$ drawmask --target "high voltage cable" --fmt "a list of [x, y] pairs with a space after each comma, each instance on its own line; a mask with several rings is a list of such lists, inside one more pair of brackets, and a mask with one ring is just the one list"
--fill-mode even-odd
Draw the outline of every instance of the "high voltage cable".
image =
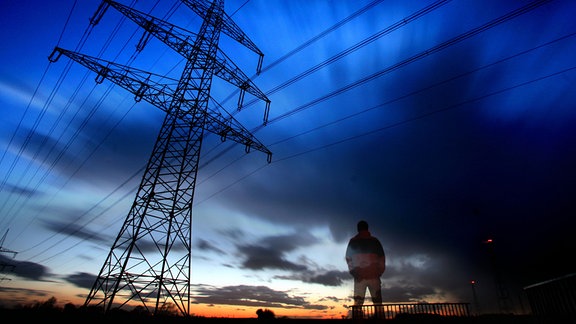
[[[371, 9], [378, 4], [385, 0], [375, 0], [360, 9], [352, 14], [348, 16], [344, 19], [338, 22], [314, 37], [310, 39], [296, 48], [277, 59], [262, 69], [261, 72], [264, 72], [281, 63], [287, 59], [292, 56], [321, 39], [325, 37], [330, 33], [334, 31], [350, 21], [356, 18]], [[439, 1], [442, 2], [446, 2], [451, 0]]]
[[[451, 0], [440, 0], [418, 11], [411, 15], [400, 20], [377, 33], [359, 42], [324, 61], [275, 87], [265, 93], [268, 95], [275, 93], [315, 72], [366, 46], [370, 44], [384, 36], [389, 34], [435, 10]], [[251, 104], [252, 103], [247, 103], [247, 105]]]
[[366, 136], [385, 130], [389, 129], [431, 116], [440, 113], [453, 109], [497, 95], [509, 91], [531, 84], [556, 76], [575, 70], [576, 70], [576, 66], [573, 66], [535, 79], [534, 79], [511, 86], [488, 93], [468, 100], [426, 113], [401, 121], [381, 127], [353, 136], [349, 137], [298, 153], [274, 161], [277, 162], [287, 160], [309, 153], [339, 144], [362, 137]]
[[[0, 186], [0, 191], [2, 190], [6, 182], [14, 170], [15, 167], [19, 161], [21, 156], [31, 140], [32, 134], [34, 133], [47, 110], [48, 107], [55, 95], [57, 90], [62, 83], [66, 74], [72, 65], [67, 63], [64, 70], [50, 94], [40, 114], [37, 116], [32, 128], [28, 133], [15, 158], [9, 168], [6, 176]], [[8, 150], [11, 145], [12, 141], [20, 129], [24, 118], [28, 115], [28, 111], [32, 103], [36, 96], [38, 90], [41, 85], [46, 74], [50, 67], [50, 64], [48, 64], [45, 71], [34, 92], [24, 112], [8, 146]], [[80, 48], [84, 45], [91, 31], [90, 25], [85, 31], [76, 48]], [[60, 41], [64, 33], [76, 3], [76, 1], [70, 11], [64, 27], [60, 35], [59, 40]], [[4, 215], [3, 221], [7, 214]], [[6, 204], [4, 203], [0, 209]], [[3, 161], [0, 158], [0, 163]]]
[[[292, 56], [293, 56], [326, 36], [344, 25], [354, 19], [358, 17], [384, 0], [375, 0], [335, 24], [321, 32], [321, 33], [313, 37], [274, 61], [265, 67], [262, 68], [261, 73], [262, 73], [281, 63]], [[232, 93], [222, 101], [223, 104], [235, 96], [238, 92], [237, 90], [232, 92]], [[253, 75], [252, 78], [253, 79], [257, 77], [257, 75]]]
[[[41, 123], [46, 112], [67, 76], [73, 62], [68, 62], [68, 63], [61, 74], [55, 86], [52, 90], [48, 98], [44, 104], [41, 113], [36, 118], [33, 125], [20, 149], [20, 150], [9, 170], [5, 180], [11, 175], [16, 165], [25, 149], [29, 144], [32, 137]], [[80, 88], [86, 80], [90, 72], [86, 72], [83, 79], [77, 86], [72, 95], [67, 102], [66, 106], [61, 110], [57, 121], [60, 121], [64, 114], [70, 106], [78, 93]], [[25, 172], [20, 174], [20, 179], [23, 179], [32, 165], [32, 161], [34, 161], [40, 152], [40, 147], [35, 153], [33, 159], [31, 159], [27, 162]], [[50, 133], [43, 137], [43, 140], [40, 146], [41, 148], [45, 145], [48, 138], [56, 128], [55, 126], [51, 128]], [[87, 39], [87, 35], [91, 33], [85, 31], [82, 39], [77, 47], [81, 48]], [[54, 144], [43, 161], [45, 161], [54, 148], [55, 142]], [[0, 208], [0, 210], [3, 209], [7, 201], [6, 199]], [[13, 202], [13, 206], [21, 197], [20, 195], [17, 200]], [[87, 30], [91, 30], [93, 26], [91, 24]], [[39, 180], [36, 185], [39, 186], [41, 182]], [[10, 213], [4, 213], [5, 218]], [[68, 125], [62, 129], [66, 130], [69, 125]], [[80, 106], [77, 111], [77, 114], [81, 108]], [[47, 169], [44, 174], [50, 171]], [[32, 177], [29, 181], [32, 181]]]
[[[181, 4], [179, 3], [175, 4], [174, 4], [165, 16], [169, 16], [173, 14], [178, 6]], [[66, 144], [66, 148], [68, 148], [73, 140], [76, 138], [80, 131], [82, 127], [76, 131], [74, 136], [69, 140], [67, 146]], [[108, 47], [111, 42], [112, 37], [111, 35], [108, 39], [108, 40], [101, 50], [100, 55], [102, 54], [104, 50]], [[101, 103], [113, 87], [115, 85], [110, 85], [110, 86], [104, 95], [101, 97], [100, 102]], [[119, 25], [123, 22], [119, 22], [114, 30], [113, 35], [119, 30]], [[95, 151], [102, 143], [105, 139], [105, 137], [100, 143], [92, 152], [92, 153], [88, 155], [91, 156]], [[52, 167], [48, 170], [52, 170], [55, 165], [59, 159], [59, 158], [55, 160], [54, 160], [52, 164]], [[74, 174], [79, 171], [79, 168], [87, 161], [89, 157], [84, 160], [84, 161], [81, 165], [73, 174]], [[123, 51], [127, 44], [127, 42], [126, 42], [116, 57]], [[135, 55], [133, 55], [130, 60], [130, 61], [134, 61]], [[153, 8], [160, 2], [158, 1], [157, 1]], [[248, 3], [249, 0], [242, 5], [243, 6]], [[240, 7], [234, 12], [236, 12], [242, 8]], [[87, 120], [85, 120], [83, 124], [84, 125], [86, 124]], [[65, 152], [61, 151], [60, 156]], [[123, 17], [122, 21], [124, 21], [126, 17]], [[69, 177], [69, 181], [70, 180], [73, 175]], [[100, 104], [99, 103], [96, 107], [100, 106]], [[91, 96], [89, 95], [88, 94], [87, 98]], [[92, 111], [96, 110], [94, 109], [94, 107]], [[37, 186], [41, 183], [39, 182]], [[37, 215], [41, 214], [39, 212]], [[35, 219], [33, 217], [32, 221]], [[79, 89], [79, 86], [76, 88]], [[110, 133], [106, 136], [110, 135]], [[92, 114], [89, 115], [93, 115], [93, 112]], [[65, 184], [61, 187], [62, 188]], [[81, 107], [83, 106], [82, 104]], [[110, 132], [112, 131], [111, 129]], [[45, 176], [47, 175], [46, 173]]]
[[[326, 60], [288, 80], [268, 91], [265, 95], [270, 95], [312, 74], [369, 44], [390, 33], [427, 14], [437, 9], [451, 0], [440, 0], [416, 12], [409, 16], [405, 17], [375, 34], [351, 46]], [[265, 69], [263, 71], [281, 62], [315, 42], [358, 16], [383, 0], [376, 0], [337, 23], [298, 47], [274, 62]], [[222, 101], [224, 103], [238, 93], [237, 89], [228, 97]], [[259, 101], [258, 100], [252, 100], [244, 105], [245, 108]], [[238, 114], [236, 110], [232, 115]]]
[[[276, 163], [287, 160], [346, 142], [396, 127], [440, 113], [444, 112], [506, 92], [525, 86], [574, 70], [576, 70], [576, 65], [547, 75], [501, 89], [451, 105], [422, 114], [418, 116], [394, 123], [336, 141], [311, 149], [290, 155], [279, 159], [275, 159], [272, 163]], [[208, 200], [252, 175], [266, 166], [265, 164], [230, 183], [221, 189], [213, 193], [204, 199], [195, 204], [195, 206]], [[215, 174], [241, 159], [243, 155], [215, 172]], [[120, 187], [125, 185], [130, 180], [134, 178], [140, 171], [134, 174], [119, 187], [112, 191], [116, 192]], [[89, 209], [85, 214], [112, 195], [111, 193], [94, 206]], [[76, 232], [83, 228], [97, 217], [93, 217], [89, 222], [76, 229]], [[112, 204], [115, 205], [128, 196], [126, 194]], [[45, 252], [58, 244], [54, 244], [42, 252]], [[46, 258], [45, 260], [52, 258], [56, 255]], [[43, 254], [39, 252], [35, 257]], [[494, 65], [489, 63], [486, 67]], [[62, 239], [57, 243], [61, 243], [64, 240]], [[27, 260], [32, 260], [34, 257], [32, 257]], [[568, 36], [576, 35], [573, 33]], [[41, 242], [45, 243], [48, 239]], [[429, 89], [429, 86], [424, 89]]]
[[[6, 150], [0, 159], [0, 165], [2, 164], [6, 152], [9, 151], [15, 137], [21, 128], [24, 120], [25, 119], [42, 83], [50, 68], [50, 64], [48, 64], [30, 99], [18, 124], [9, 142]], [[24, 150], [28, 145], [30, 138], [30, 134], [34, 131], [34, 127], [29, 133], [12, 162], [0, 186], [0, 192], [3, 190], [9, 178], [13, 172]], [[69, 13], [68, 18], [61, 32], [59, 39], [60, 40], [66, 29], [69, 19], [72, 14], [76, 4], [76, 1]], [[91, 29], [86, 29], [79, 43], [79, 46], [83, 45], [91, 31]], [[41, 116], [44, 114], [47, 108], [45, 104], [40, 115]], [[54, 90], [47, 99], [52, 101], [54, 94]], [[4, 221], [8, 215], [6, 213], [0, 221], [0, 223]], [[70, 68], [71, 64], [67, 64], [65, 68]], [[38, 116], [34, 124], [39, 122]], [[60, 85], [60, 80], [56, 83]], [[0, 208], [1, 211], [5, 203]], [[8, 193], [11, 197], [12, 192]], [[10, 224], [10, 220], [8, 224]]]
[[269, 144], [269, 146], [274, 146], [292, 139], [315, 131], [328, 126], [336, 124], [348, 119], [388, 105], [424, 92], [439, 86], [473, 74], [480, 71], [494, 66], [537, 50], [569, 38], [576, 36], [576, 32], [573, 32], [560, 37], [542, 44], [517, 53], [507, 57], [460, 74], [425, 87], [391, 99], [384, 102], [333, 121], [313, 128], [307, 131], [291, 136], [285, 138]]
[[[144, 171], [144, 166], [134, 173], [119, 186], [82, 214], [79, 218], [87, 215], [93, 210], [119, 190], [121, 188], [128, 183], [133, 179]], [[91, 218], [89, 221], [80, 226], [73, 229], [72, 233], [76, 233], [78, 232], [115, 205], [132, 193], [135, 189], [126, 193], [119, 199], [115, 203], [110, 205], [105, 209]], [[39, 242], [27, 249], [21, 252], [26, 252], [47, 242], [52, 238], [70, 228], [77, 223], [73, 222], [66, 225], [66, 226], [57, 232], [56, 232], [49, 237]], [[33, 256], [27, 259], [30, 260], [39, 256], [63, 241], [69, 237], [65, 237]], [[70, 234], [66, 235], [70, 237]]]
[[[289, 157], [281, 159], [284, 160], [288, 158], [291, 158]], [[331, 144], [328, 146], [334, 145], [336, 144]], [[257, 170], [251, 173], [251, 174], [257, 171]], [[542, 2], [547, 2], [545, 1], [539, 1]], [[298, 155], [304, 154], [305, 153], [302, 153]], [[365, 81], [362, 83], [366, 82], [368, 81]], [[260, 169], [259, 167], [258, 171]], [[276, 120], [278, 119], [277, 117]], [[226, 187], [227, 188], [230, 186]], [[365, 80], [364, 78], [363, 80]], [[362, 81], [361, 79], [360, 81]], [[240, 181], [239, 179], [238, 181]]]
[[[42, 82], [44, 78], [48, 71], [49, 65], [48, 65], [43, 74], [34, 91], [28, 104], [25, 109], [23, 116], [27, 114], [28, 110], [30, 107], [32, 102], [35, 97]], [[0, 159], [0, 166], [5, 158], [6, 153], [12, 144], [17, 132], [20, 128], [24, 118], [21, 118], [19, 124], [17, 125], [16, 130], [12, 135], [8, 143], [7, 147], [8, 149], [4, 151]], [[59, 44], [67, 27], [69, 21], [78, 0], [75, 0], [64, 25], [57, 42]], [[4, 180], [0, 186], [0, 192], [5, 184]]]
[[232, 17], [247, 4], [250, 0], [246, 0], [245, 2], [232, 13], [228, 16]]
[[[445, 107], [408, 119], [371, 130], [357, 135], [352, 136], [317, 147], [281, 158], [273, 160], [272, 163], [276, 163], [288, 160], [293, 158], [320, 150], [346, 142], [396, 127], [440, 113], [453, 109], [500, 94], [559, 75], [571, 71], [576, 70], [576, 65], [547, 75], [498, 90], [494, 91], [490, 93], [466, 100], [462, 102]], [[215, 192], [208, 197], [204, 201], [209, 199], [224, 191], [252, 175], [266, 166], [264, 165], [259, 167], [247, 174], [232, 182], [220, 190]]]
[[[87, 116], [82, 118], [79, 127], [76, 127], [74, 132], [63, 147], [52, 161], [49, 167], [44, 169], [43, 174], [32, 191], [35, 191], [52, 172], [60, 160], [76, 140], [91, 119], [102, 105], [104, 101], [115, 86], [111, 83], [105, 91], [96, 104], [92, 106]], [[65, 113], [68, 111], [80, 89], [85, 83], [89, 74], [90, 73], [86, 73], [74, 92], [61, 112], [47, 135], [43, 137], [43, 142], [38, 146], [44, 147], [48, 138], [52, 135], [54, 130], [56, 129]], [[87, 102], [92, 96], [93, 91], [96, 89], [97, 85], [94, 85], [74, 114], [66, 126], [61, 128], [65, 130], [69, 128], [70, 124], [77, 119], [77, 117]], [[56, 144], [61, 142], [64, 136], [68, 135], [64, 130], [52, 145], [44, 157], [41, 164], [47, 161], [51, 154], [56, 148]], [[22, 179], [28, 172], [31, 165], [31, 161], [36, 161], [40, 150], [37, 150], [33, 157], [20, 177]], [[29, 186], [38, 173], [41, 167], [37, 167], [35, 172], [25, 185], [25, 188]], [[9, 214], [14, 206], [16, 205], [22, 195], [21, 195], [13, 202], [12, 207], [5, 213]], [[89, 157], [87, 157], [81, 165], [83, 165]], [[91, 156], [96, 148], [101, 145], [98, 145], [89, 156]], [[28, 198], [31, 198], [31, 193], [28, 193]], [[61, 187], [65, 186], [64, 183]]]
[[[353, 89], [368, 82], [407, 65], [458, 43], [496, 26], [511, 19], [526, 13], [552, 0], [539, 0], [531, 3], [493, 20], [487, 23], [462, 34], [422, 52], [400, 62], [392, 65], [372, 74], [313, 100], [296, 108], [269, 120], [268, 124], [276, 122], [311, 107], [345, 92]], [[263, 126], [257, 126], [253, 131], [260, 130]]]
[[[359, 115], [385, 106], [416, 95], [424, 92], [439, 86], [473, 74], [486, 69], [537, 50], [561, 41], [575, 36], [576, 32], [574, 32], [555, 39], [509, 56], [507, 57], [460, 74], [450, 78], [411, 92], [406, 94], [386, 101], [382, 103], [368, 108], [326, 124], [314, 128], [307, 131], [277, 141], [268, 145], [274, 146], [292, 139], [315, 131], [325, 127], [339, 123], [345, 120]], [[378, 129], [367, 132], [360, 135], [354, 136], [323, 146], [292, 155], [278, 160], [273, 160], [276, 162], [281, 161], [315, 151], [363, 136], [384, 130], [381, 128]], [[210, 179], [242, 158], [243, 156], [234, 160], [216, 171], [205, 180]], [[383, 128], [386, 129], [401, 125], [417, 119], [420, 119], [428, 115], [404, 121]], [[199, 203], [207, 200], [215, 195], [214, 194]], [[435, 114], [444, 110], [434, 112]], [[236, 180], [232, 185], [238, 182]], [[523, 85], [518, 85], [518, 87]], [[261, 166], [258, 170], [262, 168]]]
[[[113, 130], [120, 124], [136, 104], [135, 102], [108, 132], [103, 138], [90, 152], [81, 162], [67, 178], [65, 182], [60, 185], [58, 189], [53, 193], [52, 198], [39, 209], [33, 217], [32, 216], [26, 226], [22, 229], [20, 233], [23, 233], [31, 224], [35, 220], [42, 214], [52, 200], [55, 199], [62, 189], [66, 187], [66, 186], [82, 168], [90, 159], [95, 152], [101, 147], [107, 138], [111, 135]], [[56, 159], [52, 163], [49, 170], [53, 170], [56, 164], [60, 159], [71, 144], [69, 141], [64, 148], [65, 149], [60, 150], [60, 153]], [[49, 172], [46, 172], [35, 187], [34, 190], [38, 189], [39, 186], [43, 181], [49, 174]], [[84, 124], [76, 130], [74, 136], [77, 136], [84, 126]], [[98, 107], [102, 104], [100, 102], [94, 107]], [[23, 206], [21, 204], [21, 209]]]
[[[491, 21], [466, 33], [459, 35], [428, 50], [411, 57], [410, 58], [355, 82], [312, 101], [295, 109], [277, 117], [269, 120], [268, 124], [280, 120], [326, 100], [358, 86], [374, 79], [384, 74], [418, 60], [431, 54], [437, 52], [496, 26], [502, 23], [518, 16], [526, 13], [542, 5], [551, 0], [540, 0], [529, 4]], [[319, 148], [306, 151], [293, 156], [281, 159], [284, 160], [300, 155], [350, 140], [357, 137], [342, 140]], [[218, 193], [233, 185], [248, 176], [248, 175], [238, 180], [221, 190], [217, 192]], [[256, 132], [262, 128], [262, 126], [258, 126], [251, 131]], [[380, 131], [382, 129], [378, 129], [368, 133]], [[572, 36], [571, 34], [560, 39]], [[276, 159], [272, 162], [279, 162]], [[261, 169], [262, 167], [253, 172]], [[217, 193], [210, 196], [211, 197]]]
[[[56, 158], [52, 162], [49, 168], [44, 170], [44, 174], [33, 189], [37, 189], [46, 177], [50, 174], [64, 154], [72, 144], [91, 118], [107, 97], [110, 92], [114, 87], [114, 84], [110, 84], [104, 93], [100, 98], [98, 102], [91, 110], [87, 118], [84, 118], [80, 126], [76, 130], [72, 136]], [[92, 150], [84, 159], [76, 169], [68, 178], [68, 180], [61, 185], [59, 190], [54, 193], [53, 198], [55, 198], [62, 188], [64, 188], [74, 176], [85, 164], [111, 133], [134, 107], [135, 103], [127, 111], [123, 117], [110, 129], [108, 133]], [[82, 80], [76, 88], [74, 95], [70, 98], [66, 107], [71, 104], [76, 94], [84, 83], [91, 71], [87, 71]], [[76, 113], [72, 119], [78, 114], [97, 86], [98, 85], [94, 85], [84, 101], [76, 111]], [[35, 214], [21, 232], [23, 232], [43, 211], [47, 207], [47, 204]], [[125, 21], [124, 17], [116, 26], [116, 27], [106, 43], [109, 44], [111, 39], [118, 31], [120, 25]], [[170, 9], [166, 15], [172, 15], [178, 6], [176, 3]], [[116, 56], [116, 59], [129, 43], [125, 42], [123, 46]], [[129, 60], [129, 63], [135, 60], [137, 53], [134, 53]], [[44, 162], [55, 147], [55, 143], [45, 157]], [[108, 45], [106, 45], [100, 50], [101, 55]], [[128, 39], [132, 39], [138, 30], [136, 30]], [[59, 142], [66, 133], [62, 133], [57, 142]], [[28, 199], [31, 198], [32, 193], [30, 192], [26, 195]], [[12, 208], [17, 202], [21, 196], [19, 196], [16, 202], [13, 203]], [[21, 203], [20, 210], [25, 206]], [[158, 0], [154, 8], [159, 2]], [[6, 215], [10, 214], [7, 211]], [[33, 179], [32, 177], [28, 183]], [[66, 130], [68, 127], [64, 127]]]
[[[52, 171], [65, 152], [75, 140], [80, 133], [80, 131], [87, 123], [90, 117], [84, 119], [81, 128], [77, 129], [73, 136], [69, 138], [64, 150], [62, 150], [56, 159], [52, 161], [50, 168], [44, 170], [44, 174], [40, 180], [36, 183], [35, 190], [39, 187], [43, 181]], [[61, 111], [57, 120], [47, 135], [43, 137], [43, 141], [40, 147], [43, 147], [47, 140], [53, 132], [61, 119], [72, 103], [80, 89], [84, 84], [91, 71], [86, 71], [83, 80], [77, 85], [73, 94], [69, 99], [66, 106]], [[67, 67], [61, 75], [56, 87], [54, 87], [49, 100], [47, 100], [44, 106], [46, 108], [51, 104], [52, 100], [69, 71], [73, 62], [68, 62]], [[104, 45], [100, 51], [100, 56], [106, 50], [126, 19], [124, 16], [116, 26]], [[38, 149], [33, 157], [28, 163], [25, 172], [20, 174], [20, 179], [23, 179], [24, 175], [28, 173], [30, 167], [40, 152]], [[62, 132], [57, 142], [53, 144], [42, 161], [46, 161], [55, 148], [56, 143], [59, 142], [66, 133]], [[100, 104], [106, 98], [115, 85], [111, 84], [100, 99]], [[22, 196], [21, 194], [16, 200], [12, 202], [12, 207], [3, 215], [9, 215], [12, 209], [18, 202]], [[79, 46], [76, 48], [81, 48], [87, 39], [88, 33], [85, 31]], [[83, 103], [77, 110], [70, 122], [72, 122], [78, 114], [86, 101], [90, 96], [89, 94]], [[117, 53], [116, 58], [124, 51], [129, 42], [125, 42], [121, 50]], [[178, 6], [174, 4], [166, 15], [171, 15]], [[89, 116], [93, 116], [99, 105], [93, 107]], [[38, 167], [33, 177], [29, 178], [28, 185], [32, 181], [40, 168]], [[134, 53], [128, 62], [135, 60], [138, 53]], [[132, 39], [138, 30], [134, 30], [136, 31], [130, 36], [129, 40]], [[95, 26], [90, 24], [86, 30], [90, 30]], [[21, 148], [21, 152], [27, 146], [27, 142]], [[27, 199], [31, 198], [31, 192], [28, 192]], [[7, 201], [6, 199], [0, 209], [2, 210]], [[65, 130], [68, 129], [69, 125], [61, 128]], [[10, 175], [14, 169], [12, 167], [8, 174]], [[98, 86], [94, 85], [90, 93]], [[153, 7], [159, 4], [158, 0]], [[34, 132], [31, 130], [28, 137]], [[41, 118], [37, 118], [37, 124]], [[87, 161], [85, 159], [81, 166]], [[23, 208], [22, 204], [19, 209]]]

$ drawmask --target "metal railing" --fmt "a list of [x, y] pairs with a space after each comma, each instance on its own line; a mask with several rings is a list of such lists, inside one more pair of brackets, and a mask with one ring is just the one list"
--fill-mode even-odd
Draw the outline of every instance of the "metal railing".
[[399, 316], [434, 316], [457, 317], [470, 317], [469, 303], [403, 303], [401, 304], [390, 304], [372, 305], [350, 306], [352, 319], [358, 320], [361, 319], [393, 319]]
[[528, 297], [532, 313], [540, 319], [545, 320], [549, 320], [559, 322], [565, 320], [570, 323], [576, 323], [576, 272], [568, 275], [539, 283], [525, 287], [524, 289]]

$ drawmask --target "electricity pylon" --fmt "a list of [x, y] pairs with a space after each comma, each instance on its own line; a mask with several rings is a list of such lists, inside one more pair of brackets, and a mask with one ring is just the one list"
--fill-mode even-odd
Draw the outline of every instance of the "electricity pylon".
[[494, 240], [492, 239], [488, 239], [483, 242], [487, 246], [490, 259], [493, 271], [496, 290], [497, 292], [497, 300], [499, 311], [504, 314], [508, 314], [511, 310], [511, 302], [509, 292], [504, 282], [495, 251]]
[[[7, 229], [5, 233], [0, 240], [0, 254], [10, 254], [14, 257], [16, 256], [17, 252], [4, 248], [4, 242], [7, 236], [8, 232], [8, 230]], [[4, 259], [5, 259], [3, 256], [1, 261], [0, 259], [0, 273], [7, 273], [7, 269], [12, 269], [12, 271], [15, 267], [15, 265], [14, 264], [6, 263]], [[0, 282], [6, 280], [11, 280], [11, 279], [5, 276], [4, 277], [0, 277]]]
[[145, 29], [137, 48], [141, 51], [152, 34], [186, 58], [186, 64], [179, 80], [175, 89], [166, 77], [56, 47], [48, 59], [54, 63], [62, 54], [97, 73], [96, 82], [100, 83], [107, 79], [122, 87], [134, 95], [136, 101], [144, 100], [166, 112], [165, 118], [130, 211], [85, 302], [85, 306], [102, 306], [106, 312], [113, 308], [142, 307], [149, 313], [157, 314], [174, 306], [185, 316], [190, 314], [191, 286], [192, 209], [202, 141], [206, 131], [245, 145], [246, 153], [253, 149], [266, 153], [270, 162], [272, 153], [231, 116], [222, 114], [217, 104], [213, 109], [210, 94], [212, 78], [216, 76], [240, 88], [238, 108], [242, 106], [244, 94], [248, 92], [266, 103], [264, 119], [266, 125], [270, 101], [251, 81], [218, 47], [220, 32], [224, 33], [256, 53], [260, 56], [257, 71], [260, 70], [263, 54], [224, 11], [223, 0], [214, 0], [210, 5], [197, 0], [182, 0], [185, 4], [203, 19], [199, 33], [195, 34], [156, 18], [110, 0], [104, 0], [91, 20], [91, 24], [97, 24], [110, 5]]

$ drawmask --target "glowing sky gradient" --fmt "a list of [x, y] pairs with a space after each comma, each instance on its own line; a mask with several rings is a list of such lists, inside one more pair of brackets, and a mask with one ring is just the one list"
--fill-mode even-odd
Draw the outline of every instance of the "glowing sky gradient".
[[[464, 1], [228, 0], [224, 9], [265, 54], [262, 75], [255, 76], [257, 56], [222, 35], [220, 46], [272, 101], [268, 126], [261, 127], [265, 105], [247, 94], [243, 111], [236, 112], [237, 92], [222, 80], [214, 79], [211, 95], [274, 153], [270, 165], [262, 152], [245, 153], [243, 147], [209, 135], [204, 142], [193, 210], [193, 314], [209, 316], [254, 317], [258, 308], [270, 308], [278, 316], [340, 318], [351, 303], [352, 282], [344, 260], [345, 247], [359, 219], [366, 219], [387, 253], [388, 267], [383, 277], [384, 302], [473, 302], [470, 280], [474, 280], [481, 312], [496, 311], [495, 273], [489, 251], [492, 246], [515, 311], [529, 306], [521, 288], [576, 271], [567, 256], [575, 254], [576, 138], [576, 38], [575, 1], [565, 0], [541, 2], [489, 0]], [[141, 53], [134, 50], [142, 31], [111, 8], [88, 35], [89, 21], [100, 1], [38, 1], [3, 0], [0, 7], [0, 231], [5, 237], [0, 263], [14, 265], [1, 270], [0, 299], [3, 304], [45, 300], [54, 295], [60, 303], [82, 304], [127, 214], [162, 121], [163, 112], [107, 81], [96, 85], [95, 74], [63, 57], [54, 64], [47, 60], [55, 45], [177, 79], [184, 65], [181, 57], [153, 37]], [[201, 20], [179, 1], [135, 1], [133, 7], [197, 33]]]

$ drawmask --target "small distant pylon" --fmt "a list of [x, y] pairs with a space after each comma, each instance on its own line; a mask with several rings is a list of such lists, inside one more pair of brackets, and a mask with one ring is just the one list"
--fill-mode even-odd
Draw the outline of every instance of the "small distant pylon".
[[480, 315], [481, 312], [478, 297], [476, 291], [476, 280], [470, 280], [470, 284], [472, 289], [473, 302], [474, 308], [473, 314], [476, 315]]
[[490, 238], [483, 242], [487, 247], [493, 271], [495, 285], [497, 296], [497, 300], [498, 306], [500, 313], [504, 314], [508, 314], [512, 311], [512, 307], [509, 292], [504, 282], [500, 267], [495, 250], [494, 240]]
[[[13, 259], [16, 256], [17, 252], [5, 248], [4, 245], [5, 240], [7, 236], [9, 230], [6, 230], [0, 241], [0, 254], [12, 254]], [[14, 270], [15, 266], [16, 265], [12, 264], [6, 263], [0, 260], [0, 272], [5, 274], [7, 269], [9, 269]], [[2, 276], [1, 278], [0, 276], [0, 282], [3, 281], [7, 281], [12, 280], [6, 276]]]
[[223, 10], [224, 6], [223, 0], [216, 0], [208, 4], [201, 1], [183, 0], [185, 4], [204, 20], [198, 34], [192, 33], [166, 22], [110, 0], [104, 0], [90, 21], [96, 25], [104, 13], [111, 6], [141, 26], [145, 31], [136, 49], [142, 50], [151, 34], [186, 58], [186, 64], [175, 89], [165, 82], [166, 77], [56, 47], [48, 59], [54, 63], [62, 54], [97, 73], [96, 79], [98, 83], [108, 79], [132, 93], [137, 101], [144, 100], [166, 112], [165, 118], [130, 211], [85, 302], [85, 306], [101, 306], [106, 311], [115, 308], [143, 307], [147, 312], [155, 314], [175, 307], [182, 315], [190, 315], [191, 287], [192, 208], [202, 140], [206, 131], [219, 135], [222, 140], [231, 140], [244, 145], [247, 153], [252, 149], [267, 153], [269, 163], [272, 153], [239, 123], [230, 116], [224, 116], [217, 108], [209, 107], [212, 78], [216, 76], [241, 89], [237, 107], [241, 108], [246, 91], [265, 102], [264, 125], [267, 121], [270, 101], [233, 62], [218, 49], [220, 33], [224, 33], [256, 53], [260, 56], [257, 71], [260, 70], [263, 54]]

